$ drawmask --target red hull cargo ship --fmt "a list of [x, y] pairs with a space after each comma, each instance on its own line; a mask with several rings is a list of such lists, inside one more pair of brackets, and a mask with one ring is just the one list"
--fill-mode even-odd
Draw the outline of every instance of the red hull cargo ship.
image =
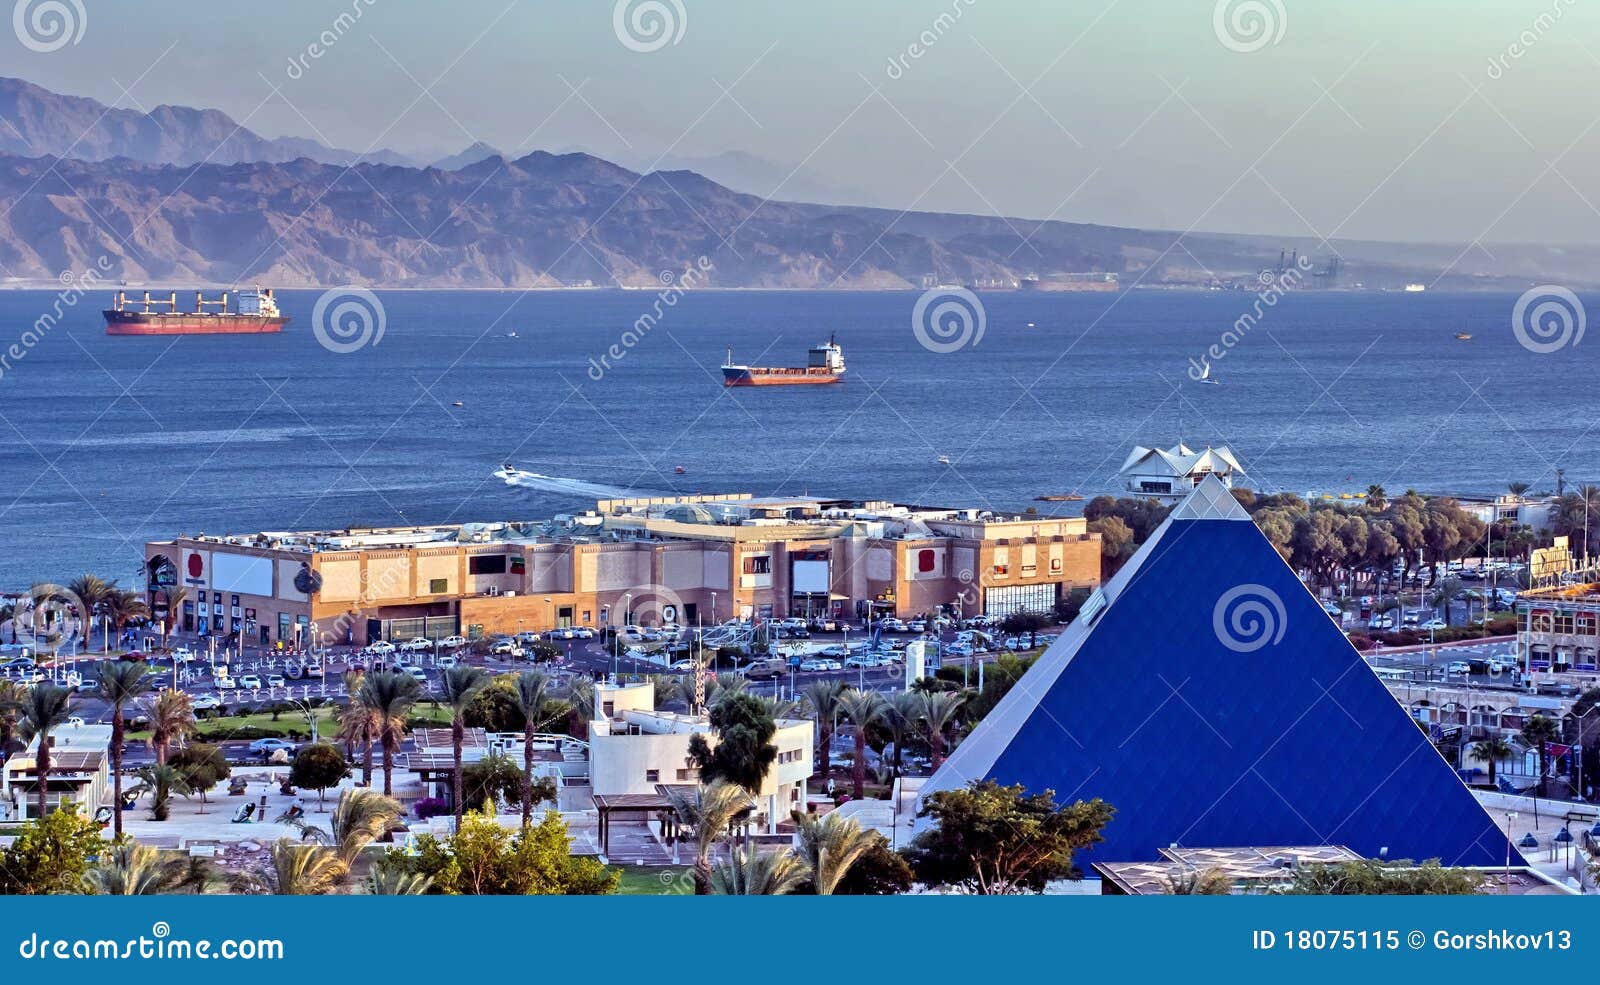
[[141, 300], [128, 300], [126, 291], [117, 291], [112, 308], [104, 310], [107, 335], [160, 336], [202, 334], [254, 334], [279, 332], [290, 319], [280, 313], [271, 289], [255, 288], [238, 292], [236, 296], [236, 310], [229, 310], [230, 294], [224, 291], [217, 300], [207, 300], [202, 292], [196, 292], [194, 311], [179, 311], [177, 292], [171, 292], [167, 299], [153, 299], [147, 290]]
[[841, 348], [831, 337], [828, 342], [809, 348], [807, 365], [803, 367], [760, 367], [734, 364], [730, 348], [726, 363], [721, 367], [724, 377], [724, 385], [728, 387], [743, 386], [802, 385], [829, 384], [838, 383], [845, 371]]

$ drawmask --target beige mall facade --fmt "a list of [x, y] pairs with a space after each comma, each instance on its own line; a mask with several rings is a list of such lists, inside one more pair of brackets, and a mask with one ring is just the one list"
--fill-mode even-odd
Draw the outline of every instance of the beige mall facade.
[[1021, 608], [1047, 612], [1070, 590], [1098, 585], [1101, 545], [1082, 520], [812, 499], [765, 499], [736, 495], [600, 501], [593, 511], [537, 522], [182, 537], [146, 544], [147, 593], [153, 614], [186, 632], [244, 636], [249, 643], [292, 645], [316, 635], [329, 645], [426, 636], [501, 634], [571, 625], [701, 623], [814, 615], [856, 619], [880, 615], [908, 617], [936, 611], [1001, 614]]

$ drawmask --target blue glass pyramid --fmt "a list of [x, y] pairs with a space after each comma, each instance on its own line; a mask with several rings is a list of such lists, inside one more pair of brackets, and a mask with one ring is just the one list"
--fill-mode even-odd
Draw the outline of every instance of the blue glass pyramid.
[[1156, 861], [1161, 848], [1344, 845], [1366, 857], [1438, 859], [1449, 865], [1503, 864], [1507, 839], [1219, 480], [1208, 478], [1185, 500], [930, 779], [921, 796], [983, 778], [1054, 792], [1058, 803], [1099, 797], [1117, 809], [1092, 857], [1104, 861]]

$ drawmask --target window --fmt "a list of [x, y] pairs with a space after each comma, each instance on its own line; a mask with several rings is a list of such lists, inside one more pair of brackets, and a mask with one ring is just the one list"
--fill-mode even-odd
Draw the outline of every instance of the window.
[[647, 783], [654, 783], [659, 782], [659, 775], [660, 771], [657, 769], [648, 769], [645, 773], [645, 779]]
[[449, 589], [448, 578], [429, 579], [429, 594], [443, 594], [448, 593]]
[[1004, 577], [1008, 575], [1008, 565], [1004, 564], [995, 564], [993, 567], [993, 572], [996, 577]]
[[917, 570], [922, 573], [926, 573], [933, 572], [936, 568], [936, 558], [935, 551], [930, 549], [926, 549], [918, 551], [917, 564]]
[[694, 769], [678, 769], [675, 773], [677, 782], [692, 782], [698, 779], [698, 770]]
[[743, 574], [771, 574], [771, 558], [769, 554], [760, 556], [748, 556], [743, 559]]
[[1051, 573], [1060, 573], [1063, 568], [1063, 562], [1061, 558], [1057, 557], [1052, 557], [1050, 561], [1050, 569]]
[[495, 554], [480, 554], [469, 556], [469, 573], [475, 575], [505, 574], [507, 570], [507, 556]]
[[519, 575], [525, 573], [526, 569], [526, 559], [521, 555], [514, 555], [509, 558], [510, 573]]

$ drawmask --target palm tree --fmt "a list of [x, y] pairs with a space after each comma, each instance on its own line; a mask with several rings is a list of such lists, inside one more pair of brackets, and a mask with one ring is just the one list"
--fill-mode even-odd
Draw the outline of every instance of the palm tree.
[[256, 872], [242, 873], [235, 877], [233, 888], [237, 892], [283, 895], [325, 895], [337, 888], [348, 874], [348, 868], [333, 849], [317, 844], [298, 844], [284, 837], [275, 842], [271, 849], [271, 863], [268, 868]]
[[196, 725], [192, 696], [172, 688], [158, 692], [154, 700], [146, 703], [146, 712], [150, 720], [151, 735], [148, 743], [155, 754], [156, 764], [164, 764], [173, 743], [179, 742], [192, 733]]
[[113, 835], [119, 839], [122, 834], [122, 768], [126, 707], [149, 692], [150, 684], [147, 678], [147, 665], [142, 662], [107, 661], [99, 662], [97, 669], [98, 683], [95, 695], [110, 706], [112, 731], [110, 749], [113, 792]]
[[370, 788], [373, 769], [373, 750], [374, 736], [377, 730], [375, 717], [359, 698], [365, 675], [361, 670], [347, 670], [342, 677], [349, 699], [339, 714], [337, 738], [352, 759], [357, 748], [362, 751], [362, 784]]
[[395, 866], [375, 865], [369, 872], [365, 885], [368, 892], [373, 895], [423, 895], [432, 887], [432, 878], [426, 875], [411, 872]]
[[0, 678], [0, 759], [10, 755], [14, 751], [11, 747], [15, 740], [20, 702], [26, 688], [16, 681]]
[[189, 590], [182, 586], [174, 586], [165, 590], [167, 601], [167, 616], [164, 624], [163, 641], [170, 634], [177, 631], [181, 623], [181, 616], [183, 605], [189, 594]]
[[835, 813], [826, 814], [821, 819], [796, 812], [794, 816], [797, 826], [798, 852], [809, 864], [817, 895], [832, 895], [849, 870], [861, 856], [871, 849], [882, 836], [873, 829], [863, 830], [856, 820], [844, 818]]
[[883, 710], [884, 700], [878, 692], [870, 690], [864, 691], [851, 688], [843, 691], [837, 697], [838, 708], [854, 725], [853, 797], [863, 799], [866, 768], [867, 728], [879, 719]]
[[280, 819], [300, 830], [303, 840], [334, 847], [343, 862], [349, 867], [365, 847], [386, 834], [403, 815], [403, 810], [397, 801], [370, 789], [345, 788], [341, 793], [327, 828], [307, 824], [303, 817]]
[[1206, 869], [1190, 869], [1176, 875], [1168, 875], [1165, 879], [1164, 891], [1169, 895], [1232, 895], [1233, 879], [1219, 868]]
[[935, 692], [925, 692], [921, 697], [919, 715], [929, 744], [933, 768], [937, 768], [944, 762], [945, 732], [955, 719], [956, 712], [964, 700], [964, 696], [954, 692], [939, 691]]
[[[91, 573], [85, 572], [68, 584], [67, 589], [83, 603], [85, 624], [84, 631], [84, 650], [88, 651], [94, 617], [101, 607], [104, 601], [116, 588], [116, 580], [108, 582]], [[105, 647], [109, 650], [109, 640]]]
[[806, 881], [810, 871], [804, 862], [790, 850], [746, 853], [742, 848], [735, 848], [730, 858], [716, 867], [711, 876], [711, 882], [714, 893], [725, 895], [785, 895], [792, 892]]
[[737, 784], [726, 781], [717, 781], [709, 785], [701, 786], [692, 794], [669, 787], [669, 796], [679, 822], [688, 829], [695, 845], [694, 882], [696, 895], [710, 895], [712, 888], [712, 857], [717, 841], [727, 834], [733, 821], [752, 806], [749, 793]]
[[1368, 488], [1365, 494], [1365, 501], [1367, 506], [1376, 511], [1382, 511], [1387, 504], [1387, 494], [1382, 485], [1372, 484]]
[[543, 673], [530, 670], [522, 673], [517, 677], [515, 697], [518, 707], [524, 718], [523, 736], [524, 740], [522, 810], [522, 825], [524, 829], [530, 827], [534, 800], [533, 766], [534, 760], [534, 736], [545, 723], [540, 717], [548, 698], [548, 680]]
[[132, 621], [148, 614], [148, 607], [137, 592], [119, 589], [115, 589], [104, 597], [101, 603], [101, 611], [109, 626], [109, 630], [113, 638], [120, 638], [121, 631]]
[[1531, 487], [1530, 483], [1519, 481], [1514, 481], [1507, 484], [1508, 492], [1514, 497], [1520, 500], [1528, 491]]
[[881, 722], [890, 732], [894, 746], [893, 775], [898, 778], [901, 769], [903, 749], [906, 737], [915, 731], [920, 717], [921, 696], [914, 692], [900, 691], [894, 693], [885, 701], [881, 714]]
[[815, 718], [819, 740], [819, 749], [817, 760], [820, 765], [820, 775], [825, 778], [831, 773], [831, 746], [838, 707], [838, 698], [844, 687], [843, 681], [822, 679], [810, 682], [802, 693], [802, 700], [808, 704]]
[[1469, 756], [1473, 761], [1486, 763], [1488, 768], [1488, 779], [1491, 787], [1496, 786], [1497, 763], [1511, 758], [1514, 753], [1510, 745], [1502, 738], [1495, 736], [1475, 743], [1469, 750]]
[[407, 715], [421, 696], [421, 686], [411, 675], [396, 672], [376, 671], [365, 676], [357, 699], [373, 716], [377, 731], [377, 737], [383, 753], [384, 795], [392, 796], [392, 780], [393, 758], [402, 743]]
[[184, 881], [189, 869], [186, 859], [164, 857], [157, 849], [129, 840], [119, 842], [103, 852], [98, 862], [84, 874], [84, 891], [99, 895], [155, 895], [167, 893]]
[[453, 760], [452, 796], [454, 811], [455, 830], [459, 831], [463, 814], [463, 749], [465, 733], [464, 714], [477, 694], [490, 680], [489, 674], [481, 668], [459, 665], [446, 669], [441, 677], [436, 699], [450, 708], [452, 713], [451, 729]]
[[141, 767], [134, 772], [141, 782], [130, 793], [136, 797], [147, 791], [152, 794], [152, 820], [165, 821], [170, 815], [170, 797], [173, 792], [188, 797], [193, 791], [188, 775], [183, 771], [161, 762], [152, 765]]
[[1523, 744], [1536, 750], [1538, 755], [1539, 773], [1538, 789], [1541, 796], [1545, 794], [1546, 775], [1548, 771], [1548, 743], [1559, 741], [1561, 734], [1560, 728], [1554, 720], [1542, 714], [1535, 713], [1525, 723], [1519, 734]]
[[36, 770], [37, 784], [37, 818], [42, 819], [46, 812], [46, 798], [49, 774], [51, 769], [51, 733], [66, 722], [73, 710], [71, 691], [66, 688], [48, 684], [40, 684], [24, 690], [17, 704], [23, 735], [37, 739]]

